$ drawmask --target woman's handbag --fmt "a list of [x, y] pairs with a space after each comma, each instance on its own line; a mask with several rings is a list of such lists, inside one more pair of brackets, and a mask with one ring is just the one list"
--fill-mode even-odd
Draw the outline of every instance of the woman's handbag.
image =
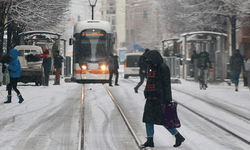
[[10, 79], [9, 70], [10, 69], [6, 68], [3, 75], [3, 85], [8, 85], [10, 83]]
[[179, 128], [181, 126], [180, 121], [177, 114], [177, 104], [179, 104], [175, 102], [171, 102], [169, 105], [163, 104], [162, 107], [163, 112], [164, 116], [164, 118], [166, 125], [167, 129]]

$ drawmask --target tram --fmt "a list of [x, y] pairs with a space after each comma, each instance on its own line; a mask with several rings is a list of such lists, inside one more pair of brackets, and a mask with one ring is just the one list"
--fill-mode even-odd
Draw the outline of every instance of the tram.
[[71, 81], [79, 83], [108, 83], [109, 73], [107, 61], [108, 56], [113, 50], [113, 37], [112, 26], [109, 22], [105, 21], [93, 20], [88, 20], [86, 21], [81, 21], [75, 24], [74, 29], [74, 38], [70, 40], [70, 45], [73, 45], [73, 71]]

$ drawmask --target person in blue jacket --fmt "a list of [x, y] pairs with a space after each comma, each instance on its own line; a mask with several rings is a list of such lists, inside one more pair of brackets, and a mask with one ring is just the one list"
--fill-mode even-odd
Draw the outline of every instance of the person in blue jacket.
[[17, 88], [17, 82], [19, 78], [21, 75], [21, 67], [20, 62], [18, 58], [18, 50], [16, 49], [11, 49], [9, 52], [9, 54], [11, 58], [9, 64], [5, 64], [5, 66], [9, 69], [10, 75], [10, 82], [7, 86], [8, 93], [7, 100], [7, 101], [3, 103], [11, 103], [11, 93], [12, 87], [15, 92], [16, 92], [19, 99], [19, 103], [22, 103], [24, 100], [20, 92]]

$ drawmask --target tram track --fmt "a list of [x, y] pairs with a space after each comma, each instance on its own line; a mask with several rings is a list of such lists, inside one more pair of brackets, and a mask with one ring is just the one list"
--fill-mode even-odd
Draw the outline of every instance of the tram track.
[[178, 89], [173, 88], [171, 89], [182, 93], [183, 93], [192, 97], [196, 99], [200, 99], [199, 100], [211, 105], [220, 109], [224, 109], [223, 110], [228, 112], [229, 113], [237, 116], [242, 118], [243, 119], [248, 120], [246, 121], [250, 121], [250, 116], [240, 114], [239, 112], [233, 111], [232, 112], [232, 108], [228, 107], [223, 107], [223, 105], [219, 105], [217, 102], [216, 104], [210, 101], [213, 99], [207, 97], [207, 99], [206, 100], [200, 97], [201, 96], [194, 95], [182, 90], [178, 90]]
[[[206, 114], [189, 106], [188, 103], [183, 102], [181, 101], [177, 98], [174, 99], [174, 101], [178, 102], [179, 105], [196, 116], [204, 120], [215, 127], [216, 127], [221, 130], [242, 142], [243, 142], [248, 145], [250, 145], [250, 143], [249, 138], [244, 138], [244, 134], [242, 137], [241, 135], [243, 134], [239, 134], [232, 129], [234, 128], [229, 128], [225, 127], [214, 117]], [[118, 102], [115, 98], [112, 93], [107, 87], [107, 86], [103, 84], [104, 89], [105, 89], [109, 96], [112, 100], [120, 114], [124, 122], [132, 136], [139, 150], [139, 146], [141, 143], [139, 136], [137, 135], [136, 134], [135, 130], [133, 129], [121, 107]], [[173, 88], [172, 90], [176, 92], [179, 92], [197, 100], [197, 101], [201, 101], [205, 103], [211, 107], [216, 107], [216, 110], [219, 110], [225, 112], [230, 115], [240, 117], [241, 119], [250, 123], [249, 119], [245, 117], [241, 117], [234, 113], [231, 113], [230, 111], [223, 109], [223, 106], [218, 106], [215, 104], [207, 102], [200, 96], [195, 96], [191, 94], [193, 93], [188, 93], [184, 91], [177, 90]], [[77, 150], [82, 150], [84, 146], [84, 134], [83, 123], [79, 135], [79, 149]], [[81, 111], [83, 115], [84, 105], [84, 97], [85, 99], [84, 92], [84, 84], [83, 86], [82, 93]], [[84, 119], [82, 115], [81, 118], [80, 122], [84, 123]], [[132, 82], [137, 83], [136, 81], [130, 80], [126, 80]]]
[[[233, 132], [225, 127], [224, 127], [218, 123], [217, 123], [208, 117], [194, 110], [183, 103], [178, 101], [178, 100], [173, 99], [173, 101], [177, 101], [179, 105], [183, 107], [191, 112], [196, 115], [212, 124], [217, 127], [226, 132], [230, 134], [241, 141], [249, 145], [250, 145], [250, 141], [246, 139], [240, 135]], [[221, 106], [219, 106], [213, 103], [209, 102], [207, 101], [209, 100], [205, 100], [199, 97], [183, 91], [175, 89], [171, 89], [182, 93], [192, 97], [208, 104], [209, 105], [211, 105], [213, 107], [217, 107], [217, 108], [222, 110], [232, 115], [242, 118], [242, 119], [250, 124], [250, 119], [247, 117], [238, 113], [236, 113], [225, 108]]]
[[80, 128], [79, 133], [79, 137], [78, 146], [78, 150], [82, 150], [82, 149], [84, 146], [84, 123], [83, 125], [84, 121], [84, 115], [83, 117], [84, 113], [83, 114], [84, 110], [84, 101], [85, 97], [84, 88], [84, 83], [82, 86], [82, 95], [81, 102], [80, 115], [79, 126], [80, 124], [79, 130]]
[[[87, 128], [87, 124], [86, 126], [85, 123], [88, 122], [86, 117], [85, 114], [87, 109], [89, 109], [86, 102], [88, 102], [85, 100], [86, 98], [85, 94], [86, 96], [85, 90], [94, 90], [92, 89], [85, 89], [85, 87], [83, 83], [82, 90], [81, 108], [80, 111], [81, 115], [80, 116], [80, 124], [78, 148], [78, 150], [84, 150], [87, 146], [89, 144], [84, 143], [86, 139], [84, 139], [86, 133], [86, 129], [83, 128]], [[141, 144], [141, 142], [140, 140], [135, 133], [135, 132], [131, 126], [123, 111], [119, 105], [110, 91], [105, 84], [102, 84], [109, 98], [110, 96], [111, 100], [117, 109], [120, 117], [121, 117], [122, 123], [127, 127], [128, 131], [129, 132], [130, 132], [135, 142], [137, 148], [139, 149], [139, 144]], [[107, 126], [110, 126], [106, 124], [102, 126], [105, 128], [101, 130], [105, 131], [104, 135], [107, 131]], [[108, 141], [105, 142], [106, 146], [110, 148]], [[103, 114], [106, 114], [105, 109], [99, 108], [102, 109]], [[109, 119], [107, 118], [107, 122]]]
[[103, 84], [104, 87], [108, 93], [115, 104], [121, 115], [125, 123], [132, 135], [135, 140], [136, 143], [139, 149], [139, 146], [141, 143], [140, 139], [138, 137], [135, 133], [135, 132], [131, 126], [128, 120], [123, 112], [121, 108], [115, 99], [112, 94], [109, 90], [106, 85]]

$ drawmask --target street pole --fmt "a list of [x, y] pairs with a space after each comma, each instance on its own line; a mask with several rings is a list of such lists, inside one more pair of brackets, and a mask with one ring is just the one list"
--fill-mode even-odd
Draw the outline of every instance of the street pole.
[[90, 0], [89, 1], [89, 3], [92, 8], [92, 20], [94, 20], [94, 7], [96, 6], [97, 0], [95, 0], [95, 3], [93, 4], [91, 4]]

